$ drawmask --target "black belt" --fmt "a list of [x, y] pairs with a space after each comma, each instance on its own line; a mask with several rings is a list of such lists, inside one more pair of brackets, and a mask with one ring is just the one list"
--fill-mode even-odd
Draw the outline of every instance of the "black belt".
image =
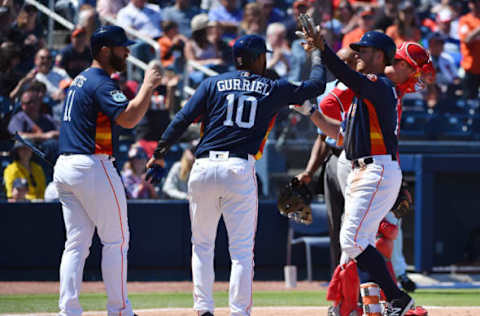
[[80, 153], [60, 153], [60, 155], [70, 156], [71, 155], [80, 155]]
[[[359, 168], [365, 166], [374, 162], [374, 159], [371, 157], [366, 157], [368, 158], [354, 160], [352, 163], [352, 167], [355, 168]], [[396, 155], [391, 154], [392, 161], [396, 161], [397, 159]]]
[[[233, 153], [229, 152], [228, 157], [231, 158], [239, 158], [243, 159], [248, 160], [248, 154], [244, 153]], [[207, 151], [202, 153], [198, 156], [195, 158], [209, 158], [210, 156], [209, 152]]]
[[[72, 155], [93, 155], [95, 154], [79, 153], [74, 153], [68, 152], [66, 153], [60, 153], [59, 155], [69, 156]], [[113, 156], [105, 154], [106, 155], [107, 155], [109, 159], [113, 158]]]
[[339, 157], [342, 151], [342, 148], [341, 148], [330, 146], [330, 147], [332, 154], [336, 156], [337, 157]]

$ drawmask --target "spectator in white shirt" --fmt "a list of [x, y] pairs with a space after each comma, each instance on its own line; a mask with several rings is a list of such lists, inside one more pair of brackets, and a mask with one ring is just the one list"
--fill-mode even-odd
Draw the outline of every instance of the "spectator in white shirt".
[[287, 32], [286, 27], [281, 23], [273, 23], [268, 25], [266, 33], [266, 48], [274, 52], [271, 54], [267, 54], [267, 68], [275, 70], [280, 77], [287, 76], [290, 70], [290, 61], [292, 54], [290, 49], [288, 45], [288, 41], [286, 36]]
[[146, 0], [131, 0], [129, 4], [118, 12], [117, 19], [121, 26], [130, 27], [151, 38], [156, 39], [162, 35], [161, 23], [162, 19], [160, 8], [156, 5], [146, 3]]
[[432, 61], [436, 71], [436, 83], [443, 89], [441, 90], [445, 92], [447, 86], [453, 84], [459, 84], [460, 80], [458, 76], [458, 70], [452, 57], [448, 53], [444, 52], [444, 44], [445, 38], [443, 34], [437, 33], [433, 33], [428, 40]]
[[48, 49], [42, 47], [35, 56], [34, 65], [35, 63], [36, 72], [35, 79], [45, 84], [47, 88], [47, 95], [52, 99], [56, 101], [62, 101], [65, 97], [64, 91], [61, 86], [65, 86], [64, 82], [72, 81], [68, 74], [65, 70], [56, 66], [52, 67], [52, 57]]
[[105, 17], [116, 18], [117, 14], [123, 7], [127, 6], [127, 5], [129, 1], [127, 0], [98, 0], [97, 3], [96, 7], [98, 14], [99, 12], [100, 17]]
[[181, 157], [180, 161], [175, 162], [169, 171], [166, 179], [162, 189], [166, 196], [172, 199], [184, 200], [188, 199], [188, 180], [192, 166], [194, 162], [195, 158], [191, 150], [190, 149], [186, 149]]

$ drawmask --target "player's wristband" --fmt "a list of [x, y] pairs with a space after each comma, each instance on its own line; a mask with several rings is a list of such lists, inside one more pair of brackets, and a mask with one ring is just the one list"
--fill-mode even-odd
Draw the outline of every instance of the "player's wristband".
[[321, 51], [317, 49], [315, 49], [312, 53], [311, 57], [312, 61], [312, 66], [314, 65], [318, 65], [322, 64]]

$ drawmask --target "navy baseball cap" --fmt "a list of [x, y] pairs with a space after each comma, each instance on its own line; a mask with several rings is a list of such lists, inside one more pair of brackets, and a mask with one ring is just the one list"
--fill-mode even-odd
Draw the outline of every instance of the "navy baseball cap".
[[375, 31], [370, 31], [365, 33], [362, 37], [359, 42], [353, 43], [350, 44], [350, 48], [355, 51], [359, 51], [361, 47], [371, 47], [379, 49], [383, 51], [386, 57], [387, 62], [387, 66], [392, 64], [396, 51], [396, 47], [395, 43], [392, 38], [385, 34], [381, 32]]
[[244, 65], [244, 60], [253, 60], [257, 58], [260, 54], [267, 53], [273, 53], [266, 48], [265, 40], [261, 37], [257, 35], [244, 35], [235, 41], [233, 48], [233, 58], [238, 67]]
[[124, 29], [118, 26], [108, 25], [110, 26], [103, 26], [99, 28], [92, 34], [90, 42], [93, 55], [94, 56], [99, 49], [104, 46], [109, 47], [122, 46], [126, 47], [136, 43], [135, 41], [129, 40], [126, 35]]

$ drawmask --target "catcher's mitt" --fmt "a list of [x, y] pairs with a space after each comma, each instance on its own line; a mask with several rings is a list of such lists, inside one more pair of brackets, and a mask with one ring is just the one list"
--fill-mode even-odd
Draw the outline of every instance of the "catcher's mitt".
[[296, 221], [307, 225], [312, 223], [312, 212], [310, 206], [312, 199], [312, 194], [307, 186], [296, 178], [293, 178], [281, 191], [277, 203], [278, 208], [280, 213], [285, 216]]
[[413, 202], [410, 192], [408, 190], [408, 185], [404, 182], [402, 182], [402, 185], [399, 192], [397, 199], [394, 204], [391, 211], [392, 211], [397, 218], [400, 218], [406, 215], [412, 210], [412, 206]]

